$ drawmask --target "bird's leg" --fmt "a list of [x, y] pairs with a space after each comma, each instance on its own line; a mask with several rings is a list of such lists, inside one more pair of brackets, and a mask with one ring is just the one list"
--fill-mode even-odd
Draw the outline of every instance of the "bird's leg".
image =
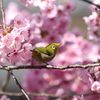
[[33, 62], [34, 61], [32, 57], [31, 66], [35, 66], [33, 64]]
[[46, 65], [50, 65], [48, 63], [43, 60], [42, 59], [43, 63], [45, 63]]
[[50, 65], [48, 63], [44, 62], [46, 65]]

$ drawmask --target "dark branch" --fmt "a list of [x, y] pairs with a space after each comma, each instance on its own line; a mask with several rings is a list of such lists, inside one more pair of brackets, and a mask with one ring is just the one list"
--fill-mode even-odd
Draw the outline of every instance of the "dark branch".
[[27, 94], [21, 86], [18, 81], [14, 74], [13, 75], [12, 71], [8, 71], [13, 78], [13, 79], [16, 83], [20, 89], [23, 94], [24, 94], [27, 99], [27, 100], [31, 100], [30, 99]]
[[88, 3], [94, 5], [100, 9], [100, 5], [98, 5], [88, 0], [81, 0]]

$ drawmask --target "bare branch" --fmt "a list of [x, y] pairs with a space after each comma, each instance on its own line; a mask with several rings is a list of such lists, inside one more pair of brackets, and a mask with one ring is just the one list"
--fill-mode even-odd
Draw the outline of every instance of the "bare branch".
[[56, 69], [63, 70], [71, 68], [82, 68], [86, 69], [87, 68], [96, 67], [100, 66], [100, 63], [93, 63], [93, 64], [79, 65], [78, 64], [74, 65], [63, 66], [59, 66], [45, 65], [39, 65], [31, 66], [33, 65], [23, 66], [0, 66], [0, 70], [1, 69], [9, 71], [12, 70], [25, 69]]
[[30, 99], [27, 94], [21, 86], [18, 81], [14, 74], [13, 75], [12, 71], [8, 71], [13, 78], [13, 79], [19, 87], [20, 89], [27, 99], [27, 100], [31, 100]]
[[8, 83], [10, 78], [10, 75], [7, 71], [7, 76], [5, 80], [3, 82], [1, 86], [1, 87], [0, 91], [4, 91]]
[[[47, 97], [60, 98], [64, 98], [73, 97], [73, 95], [78, 95], [82, 96], [80, 95], [87, 96], [94, 95], [98, 95], [100, 93], [94, 92], [85, 94], [80, 94], [66, 95], [57, 95], [45, 93], [27, 93], [28, 95], [32, 97], [36, 97], [36, 96], [40, 97], [44, 96]], [[0, 91], [0, 95], [14, 96], [19, 97], [23, 96], [23, 93], [18, 93], [6, 92]]]
[[4, 30], [6, 28], [6, 24], [5, 15], [4, 7], [3, 3], [4, 5], [3, 0], [0, 0], [1, 2], [1, 10], [2, 14], [3, 26]]

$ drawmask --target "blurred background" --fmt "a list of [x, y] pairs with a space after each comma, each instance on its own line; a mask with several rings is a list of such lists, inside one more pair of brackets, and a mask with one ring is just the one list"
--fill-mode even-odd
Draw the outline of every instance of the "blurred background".
[[[72, 18], [72, 22], [70, 26], [70, 29], [73, 29], [75, 27], [79, 27], [85, 35], [86, 31], [87, 33], [87, 29], [86, 29], [87, 27], [83, 19], [84, 16], [88, 16], [92, 13], [91, 12], [88, 8], [88, 5], [90, 5], [80, 0], [73, 0], [76, 5], [76, 9], [71, 13]], [[18, 4], [20, 8], [29, 10], [31, 13], [34, 13], [39, 11], [39, 8], [35, 7], [31, 8], [28, 8], [23, 5], [18, 1], [20, 0], [4, 0], [4, 3], [5, 11], [10, 2], [14, 2]], [[12, 78], [11, 76], [11, 78], [6, 89], [6, 91], [11, 92], [16, 92], [14, 93], [19, 92], [20, 92], [20, 89], [19, 88], [15, 83]], [[17, 78], [21, 85], [22, 82], [22, 79], [24, 75], [27, 71], [28, 70], [14, 70], [13, 72]], [[6, 80], [7, 73], [6, 71], [2, 70], [0, 70], [0, 86], [5, 78]], [[64, 4], [66, 0], [58, 0], [57, 4]], [[13, 98], [15, 97], [11, 98], [11, 100], [20, 100], [17, 98]], [[0, 20], [1, 18], [1, 10], [0, 12]]]

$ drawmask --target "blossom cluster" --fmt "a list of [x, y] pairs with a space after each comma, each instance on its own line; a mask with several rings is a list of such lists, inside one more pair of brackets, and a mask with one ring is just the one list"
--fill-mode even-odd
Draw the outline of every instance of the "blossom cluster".
[[46, 44], [51, 43], [62, 43], [62, 41], [64, 46], [63, 38], [62, 40], [64, 34], [68, 29], [71, 22], [70, 12], [75, 8], [75, 4], [74, 6], [73, 2], [69, 1], [71, 2], [67, 2], [67, 4], [65, 6], [59, 5], [58, 6], [54, 5], [50, 8], [51, 7], [47, 7], [45, 10], [41, 10], [41, 12], [34, 14], [33, 13], [30, 19], [31, 19], [30, 25], [31, 23], [30, 28], [31, 26], [30, 31], [30, 36], [31, 42], [34, 46], [37, 42], [38, 43], [36, 46], [38, 46], [38, 44], [39, 44], [40, 47], [41, 42], [42, 43]]
[[[10, 64], [15, 64], [20, 63], [27, 64], [31, 64], [32, 55], [31, 54], [30, 50], [31, 50], [36, 47], [46, 46], [47, 44], [54, 43], [62, 43], [62, 45], [60, 46], [58, 54], [56, 56], [49, 64], [53, 65], [57, 65], [64, 66], [62, 65], [82, 64], [86, 64], [94, 62], [96, 62], [98, 58], [99, 60], [100, 48], [98, 47], [99, 43], [99, 23], [100, 19], [96, 9], [92, 8], [93, 14], [88, 17], [84, 17], [85, 22], [88, 26], [88, 36], [90, 40], [91, 38], [97, 42], [95, 43], [84, 38], [80, 29], [76, 28], [71, 31], [70, 31], [69, 27], [71, 23], [72, 19], [70, 14], [75, 8], [75, 4], [71, 1], [73, 0], [68, 0], [66, 4], [64, 5], [56, 5], [52, 4], [57, 0], [20, 0], [23, 4], [29, 7], [35, 6], [39, 6], [40, 8], [40, 12], [32, 14], [28, 13], [30, 12], [25, 10], [20, 10], [16, 4], [12, 3], [11, 3], [6, 11], [6, 18], [8, 26], [7, 25], [5, 29], [3, 29], [3, 25], [1, 23], [0, 30], [0, 63], [2, 64], [10, 62]], [[73, 97], [68, 99], [73, 100], [99, 100], [99, 95], [92, 95], [85, 97], [83, 94], [92, 94], [93, 90], [100, 94], [100, 67], [96, 67], [98, 68], [80, 69], [67, 69], [63, 71], [59, 70], [47, 69], [41, 69], [28, 70], [23, 79], [23, 81], [22, 85], [25, 90], [25, 91], [33, 93], [43, 93], [41, 92], [47, 93], [54, 94], [58, 96], [61, 95], [72, 95]], [[34, 100], [48, 100], [48, 98], [46, 97], [35, 97], [31, 99]], [[58, 98], [55, 100], [63, 100], [62, 98]], [[34, 64], [39, 64], [38, 62], [34, 62]], [[82, 96], [77, 96], [77, 94], [81, 94], [81, 95]], [[10, 13], [13, 13], [13, 16], [10, 15]], [[7, 98], [5, 96], [1, 98]], [[97, 1], [99, 0], [94, 0]]]
[[[98, 7], [92, 6], [89, 8], [92, 10], [92, 14], [88, 17], [84, 17], [85, 23], [86, 23], [88, 27], [87, 26], [88, 32], [88, 37], [89, 39], [98, 43], [100, 42], [100, 27], [99, 29], [100, 25], [100, 9], [96, 8]], [[94, 3], [100, 5], [100, 1], [98, 0], [94, 0]]]
[[[41, 93], [41, 91], [45, 93], [47, 93], [54, 94], [59, 96], [60, 95], [70, 95], [69, 90], [70, 90], [71, 92], [84, 94], [90, 92], [92, 91], [89, 91], [92, 87], [95, 81], [93, 77], [92, 76], [91, 71], [89, 72], [85, 69], [68, 69], [64, 71], [59, 70], [41, 69], [43, 70], [36, 69], [34, 70], [29, 70], [24, 77], [23, 82], [23, 86], [26, 91], [34, 93]], [[75, 64], [86, 64], [91, 62], [96, 61], [96, 60], [98, 56], [98, 47], [95, 45], [94, 45], [80, 36], [77, 37], [74, 33], [65, 33], [63, 38], [66, 43], [67, 41], [66, 49], [64, 46], [64, 50], [59, 52], [58, 54], [55, 58], [50, 64], [53, 65], [62, 65], [60, 66]], [[94, 98], [92, 95], [91, 97], [86, 99], [90, 100]], [[37, 100], [41, 99], [41, 97], [36, 97], [35, 100]], [[45, 97], [43, 97], [43, 100], [49, 100]], [[35, 83], [34, 80], [37, 80]], [[99, 74], [99, 70], [97, 70], [98, 72]], [[96, 76], [97, 78], [97, 75], [93, 75]], [[77, 50], [77, 52], [74, 51]], [[90, 53], [91, 51], [92, 53], [92, 54]], [[95, 91], [92, 89], [91, 89], [91, 90]], [[97, 73], [96, 71], [95, 74]], [[59, 99], [62, 100], [64, 99]], [[79, 77], [80, 75], [80, 79]], [[98, 77], [97, 79], [99, 79]], [[38, 84], [38, 88], [37, 86]], [[93, 88], [95, 88], [94, 86]], [[78, 100], [77, 98], [76, 100]], [[83, 100], [82, 98], [81, 100]], [[99, 78], [99, 75], [98, 76]], [[33, 85], [30, 85], [31, 84]], [[97, 97], [98, 99], [98, 96]]]
[[6, 27], [4, 30], [1, 24], [1, 26], [0, 33], [1, 31], [0, 38], [0, 60], [1, 64], [9, 62], [12, 64], [14, 64], [18, 62], [24, 62], [25, 60], [25, 64], [31, 57], [31, 54], [29, 50], [32, 49], [32, 45], [30, 43], [26, 42], [24, 42], [28, 40], [28, 34], [29, 34], [28, 32], [30, 25], [28, 20], [23, 17], [23, 15], [19, 14], [21, 15], [17, 15], [14, 19], [10, 26], [6, 26]]
[[28, 7], [38, 6], [39, 7], [42, 9], [46, 9], [46, 7], [50, 7], [54, 4], [53, 3], [57, 1], [58, 0], [20, 0], [21, 3]]

